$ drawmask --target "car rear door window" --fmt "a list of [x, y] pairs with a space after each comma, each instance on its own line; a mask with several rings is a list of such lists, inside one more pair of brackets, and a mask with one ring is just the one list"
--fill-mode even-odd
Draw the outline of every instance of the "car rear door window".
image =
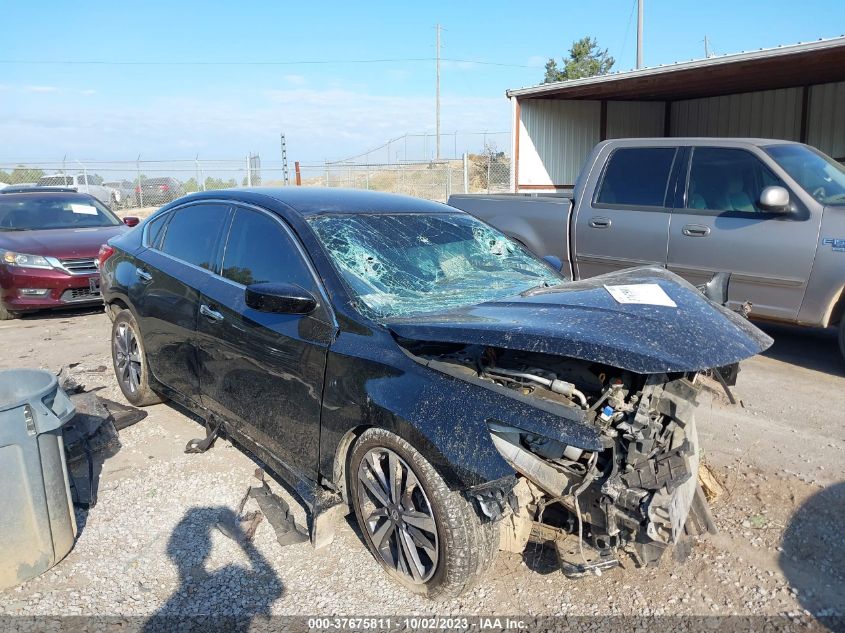
[[146, 236], [145, 245], [154, 248], [160, 248], [160, 238], [164, 235], [162, 231], [171, 215], [169, 214], [164, 214], [150, 221], [146, 231]]
[[608, 162], [596, 200], [599, 204], [614, 204], [632, 206], [646, 206], [659, 207], [664, 206], [667, 187], [676, 149], [672, 147], [656, 147], [652, 148], [620, 148], [613, 152]]
[[309, 290], [314, 290], [315, 283], [301, 252], [292, 238], [277, 220], [261, 212], [245, 209], [237, 209], [230, 231], [225, 251], [222, 272], [223, 276], [232, 281], [246, 286], [258, 283], [293, 283]]
[[707, 147], [697, 147], [693, 151], [690, 167], [686, 207], [692, 209], [754, 213], [763, 211], [759, 206], [760, 195], [765, 186], [784, 186], [783, 182], [776, 176], [755, 156], [746, 150], [731, 148]]
[[162, 252], [183, 261], [213, 271], [215, 262], [219, 237], [229, 213], [229, 206], [217, 204], [199, 204], [176, 210], [167, 226], [161, 247]]

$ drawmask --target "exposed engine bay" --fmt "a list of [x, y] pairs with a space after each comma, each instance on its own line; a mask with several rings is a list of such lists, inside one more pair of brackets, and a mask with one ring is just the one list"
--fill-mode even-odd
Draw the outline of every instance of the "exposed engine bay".
[[698, 374], [642, 375], [582, 360], [475, 345], [425, 343], [411, 351], [419, 359], [449, 373], [543, 401], [542, 406], [597, 430], [602, 448], [594, 451], [493, 420], [486, 420], [495, 447], [518, 474], [512, 488], [504, 494], [483, 490], [474, 495], [482, 512], [494, 520], [504, 520], [502, 548], [520, 552], [531, 537], [569, 547], [569, 553], [558, 551], [564, 567], [574, 576], [615, 565], [619, 549], [629, 553], [640, 566], [653, 563], [687, 531], [697, 533], [713, 527], [707, 504], [697, 484], [698, 443], [694, 417]]

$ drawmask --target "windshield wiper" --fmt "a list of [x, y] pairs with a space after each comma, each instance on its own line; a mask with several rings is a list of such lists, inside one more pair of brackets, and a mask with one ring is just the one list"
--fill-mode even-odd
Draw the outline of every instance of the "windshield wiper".
[[557, 284], [551, 284], [547, 282], [543, 282], [542, 284], [533, 287], [521, 292], [519, 296], [528, 297], [533, 296], [547, 292], [552, 292], [567, 285], [568, 281]]

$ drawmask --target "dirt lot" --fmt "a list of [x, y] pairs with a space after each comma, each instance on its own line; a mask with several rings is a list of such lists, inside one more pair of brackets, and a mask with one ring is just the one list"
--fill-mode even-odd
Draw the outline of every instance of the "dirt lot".
[[[198, 424], [167, 404], [151, 407], [145, 420], [120, 432], [121, 451], [104, 462], [99, 484], [99, 503], [89, 512], [78, 512], [79, 539], [71, 554], [51, 571], [16, 588], [0, 593], [0, 614], [54, 615], [255, 614], [359, 615], [415, 613], [565, 615], [622, 614], [790, 615], [845, 615], [845, 478], [842, 467], [845, 450], [845, 363], [839, 358], [834, 333], [766, 326], [777, 342], [770, 352], [745, 363], [735, 392], [742, 404], [730, 407], [720, 395], [705, 394], [698, 419], [705, 456], [728, 490], [712, 507], [720, 534], [699, 538], [685, 563], [666, 555], [656, 569], [620, 568], [576, 581], [563, 578], [549, 550], [535, 546], [522, 556], [502, 553], [489, 577], [478, 588], [454, 601], [433, 605], [399, 588], [383, 573], [362, 544], [353, 522], [341, 522], [334, 544], [317, 552], [308, 543], [280, 548], [267, 521], [260, 524], [252, 547], [241, 548], [213, 526], [237, 507], [257, 465], [225, 440], [203, 455], [184, 455], [186, 441], [203, 434]], [[55, 371], [68, 363], [80, 363], [75, 372], [89, 389], [103, 386], [100, 395], [123, 401], [111, 373], [108, 318], [97, 310], [32, 316], [0, 324], [0, 368], [40, 367]]]

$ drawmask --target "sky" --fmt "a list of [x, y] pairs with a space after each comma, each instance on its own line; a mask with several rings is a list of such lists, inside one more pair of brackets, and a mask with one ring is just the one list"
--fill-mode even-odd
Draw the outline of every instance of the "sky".
[[[289, 160], [312, 164], [347, 158], [406, 133], [432, 133], [435, 128], [435, 24], [442, 24], [441, 79], [443, 133], [461, 135], [444, 139], [444, 152], [481, 149], [483, 136], [463, 133], [509, 131], [511, 111], [504, 90], [542, 83], [545, 59], [564, 56], [574, 40], [590, 34], [616, 59], [615, 71], [635, 66], [636, 34], [636, 0], [594, 0], [590, 2], [503, 1], [349, 2], [185, 0], [130, 2], [92, 0], [21, 2], [0, 0], [0, 164], [37, 160], [86, 159], [233, 159], [257, 151], [265, 161], [279, 160], [279, 133], [286, 135]], [[647, 67], [703, 57], [705, 35], [713, 53], [722, 54], [837, 36], [845, 29], [845, 2], [830, 0], [708, 0], [645, 0], [644, 62]], [[488, 138], [507, 150], [507, 136], [492, 134]], [[422, 158], [423, 146], [416, 142], [407, 158]], [[355, 60], [397, 60], [361, 63]]]

